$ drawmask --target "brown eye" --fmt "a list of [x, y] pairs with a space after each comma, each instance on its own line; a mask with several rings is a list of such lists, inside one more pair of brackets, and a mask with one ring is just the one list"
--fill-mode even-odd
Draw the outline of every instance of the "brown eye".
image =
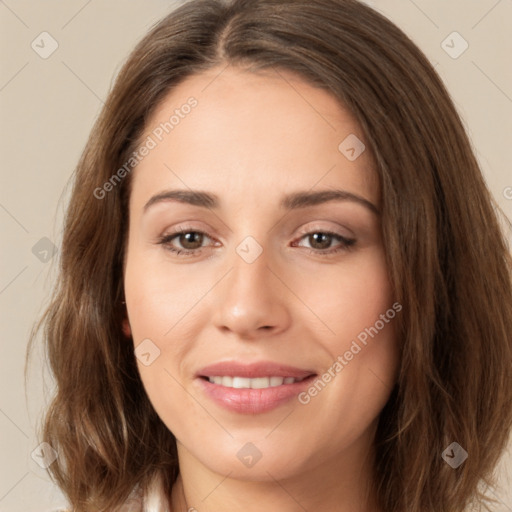
[[177, 254], [182, 254], [186, 256], [191, 255], [199, 254], [204, 247], [203, 244], [206, 239], [211, 239], [207, 234], [199, 231], [189, 230], [190, 231], [180, 230], [180, 231], [166, 235], [160, 238], [158, 243], [164, 246], [168, 250]]
[[313, 233], [308, 235], [308, 239], [310, 246], [314, 249], [322, 250], [330, 248], [330, 246], [333, 240], [333, 235], [326, 233], [319, 232], [317, 233]]
[[180, 244], [184, 249], [188, 250], [192, 250], [199, 249], [202, 245], [204, 237], [203, 233], [197, 232], [189, 232], [181, 234], [176, 236]]
[[[355, 245], [356, 241], [355, 239], [348, 239], [336, 233], [327, 231], [316, 231], [307, 233], [301, 237], [300, 241], [306, 240], [308, 245], [304, 246], [300, 242], [296, 245], [303, 247], [311, 253], [327, 255], [343, 251], [348, 251]], [[333, 242], [338, 242], [336, 246], [332, 246]]]

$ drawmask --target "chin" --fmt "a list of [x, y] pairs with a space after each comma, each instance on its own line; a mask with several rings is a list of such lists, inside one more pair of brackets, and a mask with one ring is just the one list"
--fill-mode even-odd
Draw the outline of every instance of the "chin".
[[[191, 441], [194, 450], [185, 449], [205, 467], [211, 471], [221, 475], [228, 475], [232, 478], [245, 481], [269, 481], [285, 479], [301, 473], [311, 467], [307, 455], [300, 446], [291, 445], [287, 446], [279, 445], [264, 437], [268, 435], [268, 431], [261, 435], [260, 439], [253, 442], [248, 440], [249, 436], [225, 439], [224, 442], [216, 441], [209, 442], [210, 448], [206, 451], [198, 451], [197, 446], [204, 445], [204, 441], [195, 443]], [[215, 450], [210, 449], [215, 445]]]

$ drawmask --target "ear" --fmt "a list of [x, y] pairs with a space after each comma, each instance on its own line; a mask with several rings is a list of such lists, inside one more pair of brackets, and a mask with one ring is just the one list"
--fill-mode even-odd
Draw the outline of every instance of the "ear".
[[128, 319], [126, 315], [126, 313], [122, 321], [122, 331], [124, 335], [128, 338], [129, 338], [132, 336], [131, 327]]

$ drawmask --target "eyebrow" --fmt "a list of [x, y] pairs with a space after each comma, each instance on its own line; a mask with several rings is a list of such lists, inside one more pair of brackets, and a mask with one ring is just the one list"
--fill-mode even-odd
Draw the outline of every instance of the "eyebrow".
[[[347, 201], [354, 202], [366, 208], [376, 215], [380, 215], [378, 208], [370, 201], [356, 194], [344, 190], [332, 189], [327, 190], [315, 191], [301, 191], [292, 193], [283, 197], [280, 203], [281, 208], [287, 210], [295, 210], [321, 204], [332, 201]], [[164, 202], [170, 202], [174, 201], [210, 209], [218, 209], [220, 206], [220, 198], [215, 194], [198, 190], [183, 190], [178, 189], [163, 191], [153, 196], [148, 200], [143, 209], [144, 214], [152, 205]]]

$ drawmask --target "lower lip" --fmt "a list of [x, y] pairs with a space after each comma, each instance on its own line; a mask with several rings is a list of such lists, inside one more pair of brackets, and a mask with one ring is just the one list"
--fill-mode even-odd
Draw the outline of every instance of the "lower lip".
[[219, 405], [233, 412], [245, 414], [258, 414], [272, 410], [292, 399], [309, 386], [317, 375], [312, 375], [299, 382], [261, 389], [254, 389], [244, 388], [238, 389], [215, 384], [203, 378], [199, 378], [199, 383], [206, 395]]

